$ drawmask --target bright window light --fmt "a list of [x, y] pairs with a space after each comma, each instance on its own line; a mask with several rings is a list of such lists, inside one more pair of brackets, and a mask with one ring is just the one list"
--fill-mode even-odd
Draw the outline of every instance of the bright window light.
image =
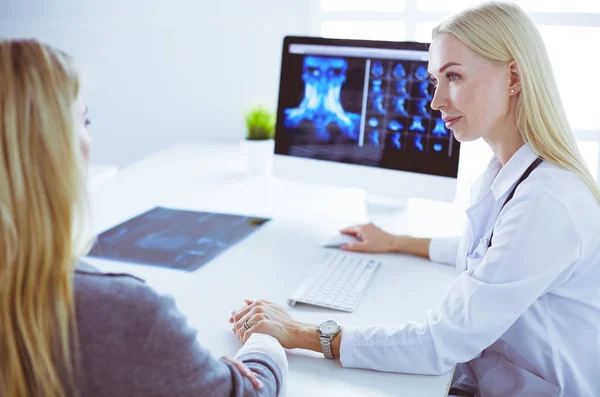
[[367, 1], [363, 0], [321, 0], [321, 6], [322, 10], [328, 12], [397, 12], [404, 11], [406, 7], [406, 2], [403, 0], [371, 0]]
[[518, 3], [526, 12], [546, 12], [559, 13], [557, 12], [566, 13], [574, 12], [583, 13], [600, 13], [600, 2], [592, 0], [570, 0], [566, 1], [562, 0], [548, 0], [544, 1], [536, 0], [519, 0]]
[[598, 105], [597, 94], [600, 90], [600, 79], [594, 77], [593, 70], [586, 70], [592, 65], [598, 65], [600, 61], [600, 53], [591, 49], [590, 43], [600, 43], [600, 28], [594, 27], [560, 26], [540, 26], [540, 31], [544, 39], [549, 55], [566, 112], [570, 123], [574, 129], [600, 129], [600, 119], [598, 115]]
[[397, 41], [405, 40], [406, 36], [406, 29], [404, 24], [399, 22], [362, 21], [325, 21], [321, 23], [321, 35], [325, 37], [335, 38], [358, 39], [384, 40]]
[[457, 12], [462, 10], [468, 7], [480, 4], [483, 1], [479, 0], [455, 0], [451, 1], [445, 0], [417, 0], [417, 8], [419, 11], [440, 12]]
[[588, 167], [593, 177], [599, 182], [600, 175], [598, 175], [598, 167], [600, 160], [599, 156], [600, 150], [600, 142], [595, 142], [583, 141], [578, 143], [579, 148], [582, 154], [582, 156]]

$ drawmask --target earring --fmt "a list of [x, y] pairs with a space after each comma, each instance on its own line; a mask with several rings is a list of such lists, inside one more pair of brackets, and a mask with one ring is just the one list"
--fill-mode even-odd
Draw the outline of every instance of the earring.
[[509, 91], [514, 94], [516, 92], [514, 91], [516, 90], [512, 89]]

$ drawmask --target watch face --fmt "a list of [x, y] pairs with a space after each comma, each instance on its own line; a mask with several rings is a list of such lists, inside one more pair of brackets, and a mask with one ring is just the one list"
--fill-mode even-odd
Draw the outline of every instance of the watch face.
[[322, 324], [319, 327], [322, 333], [326, 335], [335, 333], [338, 330], [339, 326], [336, 322], [332, 320], [328, 320]]

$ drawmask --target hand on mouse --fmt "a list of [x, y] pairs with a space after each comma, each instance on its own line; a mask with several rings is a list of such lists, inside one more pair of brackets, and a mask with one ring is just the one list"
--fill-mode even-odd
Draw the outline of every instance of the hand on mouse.
[[351, 226], [340, 230], [340, 233], [356, 237], [363, 241], [345, 244], [339, 248], [349, 251], [358, 252], [384, 253], [397, 251], [397, 241], [398, 237], [384, 231], [373, 224], [368, 224]]

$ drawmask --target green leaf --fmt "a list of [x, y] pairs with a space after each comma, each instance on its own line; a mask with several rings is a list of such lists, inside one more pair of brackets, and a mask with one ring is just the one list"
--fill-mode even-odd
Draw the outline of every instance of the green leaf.
[[275, 113], [264, 107], [260, 106], [250, 110], [245, 116], [246, 126], [247, 130], [246, 139], [251, 140], [265, 140], [274, 138], [274, 133], [276, 121], [276, 117]]

